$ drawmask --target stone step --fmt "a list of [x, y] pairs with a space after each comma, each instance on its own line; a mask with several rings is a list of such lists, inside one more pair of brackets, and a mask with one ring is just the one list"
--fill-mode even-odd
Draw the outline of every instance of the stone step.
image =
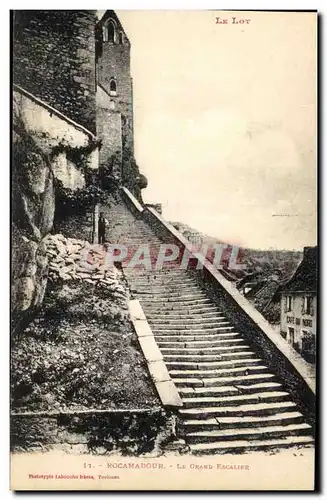
[[229, 323], [225, 319], [223, 315], [219, 315], [215, 314], [215, 315], [209, 317], [205, 317], [201, 316], [199, 317], [195, 316], [187, 318], [173, 318], [169, 315], [163, 315], [160, 317], [155, 317], [149, 318], [148, 316], [148, 321], [155, 325], [167, 325], [165, 324], [174, 325], [192, 325], [196, 326], [201, 325], [207, 325], [212, 326], [210, 325], [214, 324], [218, 326], [225, 323]]
[[170, 332], [162, 334], [162, 332], [158, 333], [154, 332], [154, 335], [157, 341], [181, 342], [185, 342], [200, 345], [202, 344], [207, 345], [214, 345], [215, 342], [219, 343], [223, 343], [226, 341], [239, 340], [243, 342], [243, 340], [237, 332], [215, 333], [211, 335], [207, 333], [197, 333], [195, 334], [190, 331], [186, 333], [179, 334], [179, 332]]
[[217, 421], [221, 429], [232, 428], [237, 428], [251, 426], [251, 427], [260, 426], [270, 425], [274, 424], [279, 425], [285, 425], [293, 423], [298, 423], [303, 422], [304, 418], [300, 412], [296, 411], [287, 412], [277, 413], [270, 415], [251, 416], [231, 417], [218, 417]]
[[268, 449], [306, 445], [314, 444], [314, 439], [310, 436], [286, 436], [288, 437], [281, 438], [262, 440], [243, 440], [231, 442], [221, 442], [191, 444], [190, 448], [193, 454], [207, 454], [212, 453], [217, 454], [239, 451], [256, 450], [270, 448]]
[[[187, 324], [183, 323], [179, 324], [175, 323], [157, 323], [153, 324], [153, 331], [159, 332], [160, 331], [174, 330], [177, 331], [207, 331], [212, 333], [222, 328], [224, 330], [229, 326], [229, 322], [225, 321], [216, 321], [211, 323], [207, 322], [199, 323], [193, 323]], [[151, 324], [151, 321], [148, 322]]]
[[254, 393], [262, 390], [267, 391], [275, 389], [282, 389], [282, 384], [278, 382], [260, 382], [260, 383], [241, 385], [235, 384], [235, 386], [239, 392], [243, 394], [247, 393]]
[[165, 340], [161, 341], [156, 336], [156, 341], [162, 352], [170, 350], [178, 350], [183, 351], [203, 353], [208, 351], [212, 352], [211, 351], [217, 347], [222, 346], [228, 346], [232, 347], [243, 343], [243, 341], [241, 338], [237, 339], [238, 338], [225, 339], [213, 341], [205, 341], [201, 342], [197, 341], [185, 342], [185, 339], [175, 339], [175, 341], [170, 341], [166, 342]]
[[302, 435], [310, 433], [311, 427], [305, 423], [298, 424], [294, 424], [278, 426], [269, 426], [250, 428], [235, 429], [215, 430], [208, 430], [193, 432], [186, 434], [186, 440], [188, 444], [192, 443], [205, 443], [221, 441], [234, 441], [246, 439], [259, 439], [261, 440], [286, 436]]
[[[160, 298], [162, 297], [167, 298], [180, 297], [186, 295], [190, 295], [190, 294], [199, 296], [199, 298], [203, 298], [207, 297], [206, 294], [202, 293], [195, 289], [191, 289], [190, 287], [186, 288], [182, 288], [174, 286], [174, 290], [164, 289], [153, 289], [150, 283], [142, 289], [138, 287], [131, 286], [130, 288], [131, 292], [140, 296], [140, 297], [149, 295], [150, 294], [155, 298]], [[180, 314], [184, 311], [181, 309]]]
[[245, 427], [249, 427], [253, 428], [257, 427], [270, 426], [274, 424], [279, 425], [286, 425], [303, 422], [303, 416], [300, 412], [295, 411], [291, 412], [277, 413], [276, 414], [264, 416], [264, 415], [253, 417], [249, 416], [235, 417], [226, 417], [210, 418], [202, 420], [192, 419], [185, 420], [183, 423], [186, 432], [209, 430], [214, 430], [231, 429], [233, 430]]
[[238, 390], [232, 386], [222, 386], [220, 387], [207, 388], [201, 387], [179, 387], [178, 390], [179, 394], [184, 398], [198, 396], [202, 397], [208, 395], [212, 396], [227, 395], [239, 394]]
[[[145, 307], [148, 308], [149, 312], [154, 312], [171, 311], [175, 313], [183, 313], [187, 314], [192, 313], [196, 310], [198, 312], [213, 311], [218, 312], [216, 311], [223, 312], [218, 309], [217, 305], [212, 302], [207, 297], [207, 303], [200, 302], [199, 304], [193, 303], [188, 303], [182, 304], [179, 302], [173, 303], [175, 302], [169, 302], [169, 304], [145, 304]], [[152, 285], [150, 284], [148, 287]]]
[[154, 239], [148, 235], [149, 234], [144, 233], [140, 239], [139, 235], [134, 238], [128, 235], [127, 236], [122, 234], [119, 235], [114, 243], [115, 244], [120, 244], [132, 247], [136, 250], [141, 246], [147, 245], [147, 249], [150, 249], [150, 254], [156, 250], [159, 251], [160, 247], [162, 244], [159, 239]]
[[[154, 281], [150, 282], [151, 286], [151, 290], [155, 293], [160, 293], [165, 291], [169, 291], [173, 292], [177, 290], [180, 291], [193, 289], [198, 290], [199, 288], [195, 282], [182, 282], [176, 283], [176, 281], [172, 281], [171, 283], [167, 283], [167, 280], [165, 280], [161, 283], [157, 283]], [[145, 291], [149, 288], [149, 281], [147, 281], [142, 284], [135, 282], [131, 283], [131, 288], [136, 290]]]
[[175, 312], [175, 313], [164, 311], [159, 311], [155, 313], [151, 312], [151, 313], [145, 310], [146, 315], [148, 320], [153, 322], [157, 321], [167, 320], [168, 318], [173, 322], [177, 321], [182, 322], [188, 322], [192, 321], [196, 322], [203, 321], [203, 319], [224, 318], [223, 314], [216, 311], [201, 312], [195, 311], [187, 313], [179, 313]]
[[174, 302], [168, 302], [164, 303], [157, 301], [151, 302], [145, 294], [139, 294], [139, 298], [144, 304], [144, 308], [150, 313], [162, 313], [167, 311], [169, 312], [173, 312], [176, 314], [191, 314], [195, 311], [199, 313], [204, 309], [211, 311], [217, 312], [216, 306], [212, 304], [208, 298], [201, 299], [197, 300], [191, 300], [183, 302], [182, 300], [177, 300]]
[[169, 276], [166, 271], [163, 275], [148, 274], [148, 276], [143, 276], [137, 275], [138, 272], [139, 271], [127, 268], [125, 274], [130, 278], [130, 282], [132, 286], [141, 286], [145, 287], [150, 284], [156, 287], [165, 286], [181, 286], [197, 286], [197, 282], [192, 278], [186, 276], [175, 275]]
[[189, 306], [189, 307], [194, 305], [211, 304], [210, 299], [206, 298], [188, 298], [186, 299], [181, 297], [177, 299], [176, 298], [172, 299], [159, 299], [151, 298], [147, 296], [143, 296], [138, 299], [140, 300], [142, 304], [144, 303], [148, 305], [157, 305], [174, 303], [175, 305], [179, 304], [180, 307], [184, 307], [184, 305]]
[[207, 406], [192, 408], [185, 408], [178, 410], [182, 417], [187, 418], [201, 419], [206, 417], [210, 418], [214, 416], [218, 417], [229, 416], [242, 416], [240, 415], [253, 416], [266, 415], [280, 413], [281, 410], [286, 409], [296, 409], [296, 403], [289, 401], [281, 401], [277, 402], [273, 402], [249, 404], [234, 406]]
[[206, 431], [213, 430], [219, 430], [220, 428], [218, 421], [218, 419], [214, 418], [209, 418], [205, 419], [188, 419], [183, 421], [183, 428], [185, 432], [185, 435], [183, 432], [183, 435], [184, 439], [188, 432], [196, 432], [206, 430]]
[[144, 237], [147, 241], [144, 240], [139, 242], [142, 244], [145, 244], [153, 242], [159, 242], [160, 244], [164, 243], [150, 230], [149, 226], [136, 226], [136, 228], [134, 222], [133, 224], [134, 229], [134, 233], [128, 232], [129, 233], [120, 232], [121, 237], [122, 236], [126, 236], [126, 240], [127, 239], [131, 241], [135, 241], [140, 240], [140, 237]]
[[242, 344], [240, 340], [239, 344], [231, 345], [233, 344], [226, 345], [222, 345], [222, 344], [210, 347], [199, 347], [195, 348], [185, 347], [167, 347], [161, 346], [160, 348], [161, 352], [165, 355], [173, 355], [176, 357], [180, 356], [179, 360], [185, 357], [189, 359], [196, 359], [204, 357], [210, 354], [219, 354], [224, 351], [233, 352], [240, 352], [238, 351], [249, 349], [249, 347]]
[[140, 296], [145, 298], [145, 300], [153, 302], [153, 303], [158, 302], [186, 302], [194, 301], [196, 302], [204, 300], [208, 300], [204, 293], [200, 292], [188, 293], [181, 293], [177, 292], [173, 294], [162, 294], [158, 295], [151, 293], [150, 289], [149, 292], [145, 294], [139, 294]]
[[148, 271], [144, 269], [140, 270], [133, 268], [128, 268], [127, 273], [132, 277], [147, 279], [150, 278], [150, 279], [167, 278], [167, 277], [173, 279], [180, 278], [182, 282], [186, 278], [191, 278], [189, 274], [184, 270], [178, 268], [169, 270], [162, 269], [158, 270], [154, 270]]
[[[170, 284], [171, 287], [174, 287], [174, 291], [168, 290], [165, 291], [165, 295], [171, 295], [176, 292], [186, 295], [199, 295], [200, 297], [198, 298], [205, 298], [209, 299], [205, 292], [195, 285], [194, 284], [190, 285], [187, 287], [179, 289], [178, 281], [177, 283], [176, 280], [172, 280]], [[144, 290], [140, 290], [143, 291], [150, 291], [152, 290], [152, 286], [154, 286], [153, 282], [147, 282], [144, 287]], [[136, 284], [131, 280], [129, 282], [131, 286], [136, 288]], [[161, 291], [155, 290], [155, 292], [160, 292], [158, 293], [163, 295], [164, 291], [160, 290]], [[188, 307], [192, 307], [191, 303]], [[212, 304], [211, 300], [209, 304]], [[145, 289], [147, 288], [148, 290]]]
[[177, 317], [189, 317], [198, 316], [202, 317], [202, 316], [206, 317], [208, 315], [221, 314], [221, 312], [213, 306], [211, 306], [204, 308], [202, 306], [196, 307], [192, 309], [186, 309], [174, 307], [170, 308], [169, 307], [159, 308], [154, 308], [148, 305], [143, 308], [147, 317], [150, 318], [153, 316], [162, 315], [168, 315], [173, 318]]
[[226, 360], [231, 361], [231, 364], [238, 363], [244, 363], [244, 359], [243, 356], [250, 358], [245, 359], [254, 359], [249, 357], [254, 356], [254, 353], [249, 351], [245, 352], [237, 351], [239, 352], [226, 352], [214, 353], [211, 355], [206, 354], [192, 355], [188, 355], [178, 354], [180, 355], [163, 354], [164, 359], [166, 363], [170, 365], [172, 363], [178, 365], [189, 367], [193, 366], [195, 367], [199, 366], [205, 369], [209, 369], [221, 366], [221, 364], [224, 364]]
[[[239, 387], [231, 386], [219, 386], [217, 387], [189, 387], [179, 388], [178, 390], [181, 396], [186, 397], [197, 397], [227, 395], [240, 395]], [[276, 382], [266, 382], [266, 383], [243, 386], [247, 389], [241, 392], [242, 394], [246, 393], [257, 392], [261, 390], [267, 391], [271, 391], [281, 389], [281, 384]]]
[[228, 335], [226, 334], [235, 335], [240, 335], [236, 332], [231, 331], [235, 328], [232, 326], [223, 326], [219, 327], [204, 329], [199, 329], [193, 328], [171, 330], [152, 328], [152, 331], [156, 334], [160, 336], [165, 335], [170, 336], [174, 335], [179, 336], [185, 336], [194, 337], [196, 336], [200, 338], [204, 337], [208, 339], [219, 336], [220, 337]]
[[276, 403], [284, 400], [289, 397], [289, 393], [282, 391], [274, 391], [270, 392], [265, 392], [249, 394], [236, 395], [216, 397], [206, 396], [184, 397], [182, 399], [184, 408], [198, 408], [210, 406], [211, 407], [215, 406], [219, 407], [228, 406], [234, 407], [239, 405], [264, 402], [272, 402]]
[[207, 361], [201, 360], [195, 361], [182, 361], [178, 360], [178, 359], [174, 361], [169, 357], [164, 356], [164, 360], [168, 370], [184, 369], [185, 371], [198, 369], [197, 370], [209, 371], [211, 372], [222, 367], [235, 367], [246, 364], [249, 365], [255, 365], [262, 362], [261, 360], [256, 358], [245, 358], [241, 359], [239, 355], [244, 354], [244, 356], [251, 355], [255, 353], [237, 353], [238, 357], [233, 358], [234, 356], [228, 353], [224, 355], [220, 355], [220, 357], [212, 358], [215, 361], [211, 361], [207, 357]]
[[[247, 383], [251, 385], [251, 382], [255, 381], [272, 380], [276, 376], [269, 373], [256, 373], [249, 375], [244, 375], [228, 377], [210, 378], [206, 378], [202, 379], [198, 378], [181, 378], [173, 378], [174, 384], [178, 387], [222, 387], [225, 385], [230, 385], [240, 383], [245, 384]], [[174, 372], [170, 372], [171, 374]]]
[[[181, 378], [203, 378], [203, 385], [210, 386], [213, 384], [219, 384], [220, 380], [226, 380], [226, 376], [232, 373], [246, 375], [255, 372], [261, 373], [269, 369], [265, 366], [259, 364], [262, 362], [260, 359], [252, 359], [248, 360], [243, 360], [242, 364], [243, 366], [234, 367], [232, 366], [236, 361], [228, 361], [224, 362], [224, 368], [217, 369], [213, 370], [207, 369], [203, 370], [199, 369], [186, 369], [180, 370], [170, 369], [169, 373], [171, 377]], [[221, 379], [219, 377], [223, 377]], [[223, 381], [221, 385], [223, 385]]]

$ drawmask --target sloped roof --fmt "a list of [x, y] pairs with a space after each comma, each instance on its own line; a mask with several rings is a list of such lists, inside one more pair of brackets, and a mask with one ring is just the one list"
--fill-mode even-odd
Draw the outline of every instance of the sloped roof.
[[113, 19], [116, 23], [119, 29], [124, 33], [125, 37], [129, 43], [130, 43], [129, 39], [117, 15], [114, 10], [107, 10], [100, 19], [97, 24], [98, 27], [102, 27], [102, 26], [109, 18]]
[[302, 261], [289, 281], [280, 287], [280, 292], [298, 292], [302, 291], [311, 292], [316, 292], [317, 288], [317, 247], [305, 247], [304, 250], [303, 260]]

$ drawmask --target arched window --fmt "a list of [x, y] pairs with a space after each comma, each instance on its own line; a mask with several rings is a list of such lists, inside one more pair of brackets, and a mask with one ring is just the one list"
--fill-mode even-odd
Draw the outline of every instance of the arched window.
[[110, 94], [111, 95], [115, 96], [116, 94], [117, 96], [117, 87], [116, 80], [113, 78], [111, 78], [109, 86]]
[[120, 30], [119, 35], [119, 44], [123, 44], [124, 42], [124, 37], [122, 32]]
[[111, 20], [109, 20], [107, 26], [107, 32], [108, 40], [109, 42], [114, 43], [116, 42], [116, 28], [114, 22]]

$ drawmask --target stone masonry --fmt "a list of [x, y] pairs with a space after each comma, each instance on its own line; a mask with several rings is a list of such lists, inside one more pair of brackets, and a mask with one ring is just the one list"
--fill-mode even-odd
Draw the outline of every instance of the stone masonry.
[[94, 133], [96, 129], [95, 120], [95, 24], [96, 20], [95, 11], [43, 10], [16, 10], [14, 14], [13, 27], [13, 51], [14, 55], [13, 74], [14, 83], [20, 85], [26, 90]]
[[[97, 82], [98, 86], [97, 93], [102, 94], [101, 101], [97, 95], [97, 128], [99, 137], [102, 141], [104, 148], [113, 154], [118, 151], [120, 154], [123, 149], [127, 149], [133, 154], [133, 116], [132, 83], [130, 72], [130, 43], [126, 34], [116, 14], [112, 11], [107, 11], [96, 27], [97, 49]], [[114, 121], [118, 126], [118, 120], [115, 114], [120, 114], [121, 118], [121, 134], [117, 135], [110, 133]], [[108, 27], [109, 24], [114, 28], [113, 37], [108, 36]], [[106, 156], [109, 153], [106, 150], [106, 155], [100, 156], [100, 164], [106, 161]], [[111, 122], [111, 127], [103, 127], [106, 121]], [[105, 109], [106, 111], [105, 116], [101, 111]]]

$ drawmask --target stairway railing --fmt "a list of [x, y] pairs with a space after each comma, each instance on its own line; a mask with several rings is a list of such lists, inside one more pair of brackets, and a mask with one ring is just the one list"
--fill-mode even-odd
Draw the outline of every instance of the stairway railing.
[[304, 360], [280, 334], [273, 329], [265, 319], [240, 293], [204, 256], [195, 255], [192, 250], [192, 246], [189, 241], [170, 224], [152, 207], [142, 207], [128, 190], [127, 188], [123, 188], [123, 196], [128, 207], [133, 213], [137, 213], [152, 229], [161, 240], [166, 243], [173, 243], [190, 252], [196, 260], [200, 261], [203, 265], [202, 269], [194, 269], [187, 271], [197, 276], [198, 281], [205, 287], [208, 294], [224, 313], [227, 318], [247, 341], [255, 347], [267, 366], [274, 371], [299, 407], [310, 425], [314, 426], [315, 418], [315, 368]]

